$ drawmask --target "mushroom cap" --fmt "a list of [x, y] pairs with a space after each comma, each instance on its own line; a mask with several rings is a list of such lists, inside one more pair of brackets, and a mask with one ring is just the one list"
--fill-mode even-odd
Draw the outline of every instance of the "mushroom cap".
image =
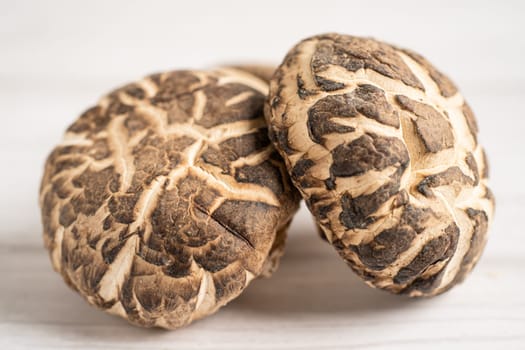
[[236, 65], [232, 65], [231, 68], [242, 70], [251, 74], [263, 80], [269, 84], [270, 81], [276, 69], [276, 65], [266, 64], [238, 64]]
[[176, 71], [153, 75], [113, 91], [84, 113], [69, 127], [62, 142], [53, 150], [46, 163], [40, 193], [45, 245], [49, 250], [53, 266], [70, 286], [77, 291], [91, 304], [124, 318], [137, 325], [148, 327], [178, 328], [212, 313], [239, 295], [254, 277], [269, 274], [275, 269], [284, 245], [285, 231], [298, 207], [300, 197], [289, 181], [284, 164], [267, 137], [267, 129], [263, 114], [263, 106], [268, 87], [267, 83], [248, 73], [233, 69], [217, 69], [209, 71]]
[[271, 139], [285, 161], [293, 182], [300, 191], [325, 236], [343, 258], [369, 285], [412, 296], [428, 296], [441, 293], [463, 279], [476, 263], [485, 245], [487, 228], [493, 216], [494, 202], [487, 184], [488, 168], [484, 152], [477, 140], [477, 125], [473, 113], [453, 83], [420, 55], [373, 39], [334, 34], [324, 34], [305, 39], [291, 49], [273, 77], [265, 110]]

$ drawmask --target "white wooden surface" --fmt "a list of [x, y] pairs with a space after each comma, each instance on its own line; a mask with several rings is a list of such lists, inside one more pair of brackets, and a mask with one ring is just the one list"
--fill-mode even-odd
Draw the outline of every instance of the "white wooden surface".
[[[0, 1], [0, 238], [0, 349], [248, 349], [494, 349], [525, 349], [525, 234], [522, 223], [525, 211], [525, 136], [525, 66], [525, 8], [522, 2], [442, 1], [425, 4], [419, 1], [376, 1], [372, 2], [296, 1], [166, 2], [98, 1]], [[497, 200], [497, 212], [486, 253], [468, 281], [443, 296], [426, 300], [410, 300], [368, 288], [353, 275], [330, 247], [318, 239], [308, 214], [303, 208], [292, 226], [285, 258], [274, 278], [255, 281], [242, 296], [213, 316], [176, 332], [138, 329], [88, 306], [78, 295], [68, 289], [51, 267], [42, 245], [37, 198], [38, 184], [45, 156], [72, 119], [110, 88], [152, 72], [169, 68], [202, 67], [224, 62], [278, 61], [293, 43], [305, 36], [327, 30], [374, 36], [420, 51], [455, 79], [478, 115], [482, 141], [487, 148], [492, 168], [492, 184]]]

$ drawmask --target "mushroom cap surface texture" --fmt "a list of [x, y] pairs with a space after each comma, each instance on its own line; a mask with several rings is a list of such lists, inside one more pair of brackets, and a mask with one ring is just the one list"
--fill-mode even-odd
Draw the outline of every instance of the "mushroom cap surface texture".
[[69, 127], [62, 142], [53, 150], [46, 163], [40, 193], [45, 245], [49, 251], [53, 266], [63, 277], [67, 284], [80, 293], [89, 303], [141, 326], [175, 329], [212, 313], [239, 295], [254, 277], [270, 274], [276, 267], [284, 245], [286, 230], [298, 206], [300, 196], [290, 183], [284, 163], [268, 139], [263, 107], [268, 88], [267, 83], [248, 73], [233, 69], [218, 69], [207, 71], [176, 71], [153, 75], [113, 91], [84, 113]]
[[373, 39], [334, 34], [326, 34], [305, 39], [291, 49], [273, 77], [265, 110], [271, 139], [285, 160], [289, 173], [327, 239], [354, 271], [372, 286], [412, 296], [429, 296], [442, 293], [463, 279], [478, 261], [486, 242], [487, 229], [492, 219], [494, 206], [493, 196], [487, 186], [488, 168], [484, 152], [477, 140], [477, 125], [473, 113], [453, 83], [420, 55]]

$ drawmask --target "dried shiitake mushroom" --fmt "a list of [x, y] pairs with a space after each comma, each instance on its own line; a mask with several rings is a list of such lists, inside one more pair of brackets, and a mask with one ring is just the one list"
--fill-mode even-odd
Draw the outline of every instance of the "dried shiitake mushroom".
[[344, 259], [368, 284], [394, 292], [418, 296], [428, 296], [442, 293], [464, 278], [477, 262], [485, 245], [487, 229], [493, 215], [493, 198], [487, 186], [488, 167], [483, 150], [477, 141], [477, 125], [473, 113], [453, 83], [419, 54], [370, 39], [334, 34], [326, 34], [305, 39], [290, 51], [273, 77], [265, 113], [270, 129], [270, 137], [284, 159], [295, 186], [299, 189], [326, 237]]
[[231, 68], [242, 70], [252, 74], [268, 83], [269, 83], [276, 69], [276, 66], [265, 64], [241, 64], [239, 65], [235, 65], [231, 66]]
[[268, 139], [263, 106], [268, 87], [267, 83], [248, 73], [233, 69], [219, 69], [211, 71], [177, 71], [154, 75], [111, 92], [70, 126], [63, 140], [53, 151], [47, 161], [40, 194], [45, 244], [49, 250], [53, 266], [70, 286], [81, 294], [89, 303], [141, 326], [175, 329], [210, 314], [239, 295], [254, 277], [273, 272], [282, 251], [287, 227], [298, 206], [299, 196], [289, 181], [284, 164]]

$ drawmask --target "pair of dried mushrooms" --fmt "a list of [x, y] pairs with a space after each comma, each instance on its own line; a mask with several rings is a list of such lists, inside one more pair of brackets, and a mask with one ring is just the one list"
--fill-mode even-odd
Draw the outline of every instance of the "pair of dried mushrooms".
[[45, 243], [56, 271], [90, 303], [140, 326], [175, 329], [212, 313], [239, 295], [254, 277], [273, 273], [283, 252], [286, 231], [303, 197], [323, 234], [349, 266], [370, 285], [410, 296], [438, 295], [463, 279], [477, 262], [485, 244], [487, 229], [493, 215], [494, 201], [487, 184], [488, 169], [484, 152], [477, 142], [476, 118], [453, 83], [420, 55], [376, 40], [328, 33], [305, 39], [290, 50], [279, 68], [247, 66], [202, 71], [176, 71], [152, 75], [111, 92], [75, 121], [47, 160], [40, 193]]

